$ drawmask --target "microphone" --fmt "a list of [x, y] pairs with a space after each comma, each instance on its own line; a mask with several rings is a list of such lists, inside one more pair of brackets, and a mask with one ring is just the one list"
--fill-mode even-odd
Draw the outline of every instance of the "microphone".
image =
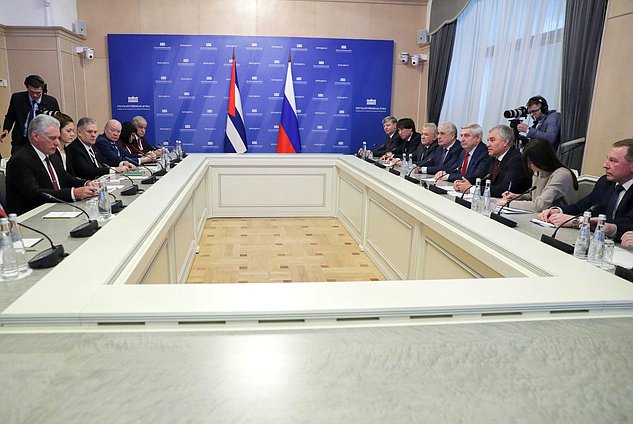
[[[138, 187], [131, 178], [123, 173], [119, 174], [126, 178], [131, 182], [131, 186], [125, 189], [121, 190], [121, 195], [126, 196], [132, 195], [136, 195], [139, 191]], [[108, 167], [116, 172], [116, 171], [117, 170], [112, 167], [108, 166]]]
[[438, 180], [443, 177], [447, 173], [443, 174], [440, 177], [436, 178], [433, 184], [429, 186], [428, 187], [429, 190], [437, 194], [447, 194], [447, 192], [446, 190], [439, 187], [437, 185]]
[[538, 187], [532, 186], [527, 190], [520, 194], [519, 194], [511, 199], [508, 199], [501, 207], [498, 212], [492, 212], [489, 217], [494, 220], [512, 228], [516, 227], [517, 223], [514, 221], [502, 216], [501, 213], [503, 209], [511, 203], [511, 201], [515, 200], [525, 194], [531, 193], [533, 191]]
[[154, 184], [157, 180], [156, 176], [154, 174], [151, 169], [144, 165], [139, 162], [139, 166], [143, 167], [144, 168], [150, 172], [150, 176], [142, 180], [141, 179], [141, 184]]
[[69, 256], [64, 251], [62, 244], [55, 246], [52, 241], [47, 235], [40, 231], [19, 222], [19, 225], [43, 236], [50, 243], [51, 247], [40, 252], [27, 262], [30, 268], [35, 269], [51, 268], [58, 264], [65, 256]]
[[161, 170], [157, 171], [152, 174], [155, 176], [162, 176], [166, 175], [167, 172], [165, 168], [161, 162], [161, 160], [158, 160], [154, 162], [157, 164], [161, 167]]
[[71, 237], [80, 238], [85, 237], [89, 237], [95, 233], [99, 229], [97, 221], [89, 219], [90, 217], [85, 210], [69, 202], [67, 202], [49, 194], [50, 193], [41, 193], [46, 199], [51, 200], [57, 203], [61, 203], [66, 204], [75, 208], [79, 210], [85, 214], [88, 219], [88, 222], [79, 225], [70, 231]]
[[109, 192], [107, 193], [114, 198], [114, 202], [112, 202], [111, 207], [111, 211], [114, 215], [115, 214], [119, 212], [124, 208], [127, 206], [122, 204], [122, 200], [118, 199], [117, 199], [115, 195]]
[[[585, 211], [572, 217], [566, 220], [558, 226], [555, 229], [551, 236], [544, 234], [541, 237], [541, 241], [551, 246], [568, 254], [573, 254], [574, 246], [556, 239], [556, 235], [559, 229], [563, 227], [567, 223], [583, 215]], [[600, 205], [596, 204], [590, 207], [587, 211], [593, 212], [594, 209]]]
[[[473, 208], [472, 207], [472, 203], [464, 198], [468, 191], [464, 191], [460, 197], [455, 197], [455, 202], [469, 209]], [[491, 175], [491, 173], [486, 174], [481, 180], [482, 182], [489, 178]]]

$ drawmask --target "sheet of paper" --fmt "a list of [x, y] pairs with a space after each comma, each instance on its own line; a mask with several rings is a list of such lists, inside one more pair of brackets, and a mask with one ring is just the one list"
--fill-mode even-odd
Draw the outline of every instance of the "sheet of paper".
[[78, 216], [83, 212], [80, 211], [71, 211], [67, 212], [50, 212], [44, 216], [43, 215], [43, 219], [67, 219], [74, 218]]
[[555, 226], [554, 224], [543, 221], [540, 220], [536, 218], [532, 218], [531, 221], [533, 223], [543, 227], [555, 228]]
[[614, 250], [613, 262], [615, 265], [619, 265], [626, 268], [633, 268], [633, 251], [632, 251], [616, 246]]
[[[23, 238], [22, 240], [25, 248], [30, 248], [37, 244], [38, 242], [42, 240], [42, 238]], [[14, 246], [17, 248], [18, 246], [15, 244], [18, 242], [14, 242]]]

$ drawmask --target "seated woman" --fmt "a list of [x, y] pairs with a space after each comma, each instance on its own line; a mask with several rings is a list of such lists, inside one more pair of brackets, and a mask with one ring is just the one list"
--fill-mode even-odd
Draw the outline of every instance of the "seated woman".
[[52, 115], [60, 122], [60, 145], [55, 154], [61, 158], [65, 170], [71, 175], [76, 176], [73, 168], [72, 155], [71, 150], [65, 148], [75, 140], [75, 125], [73, 120], [70, 116], [58, 111]]
[[504, 191], [503, 198], [498, 200], [497, 204], [502, 205], [511, 200], [511, 207], [536, 212], [540, 212], [553, 206], [562, 206], [576, 202], [578, 183], [577, 179], [573, 172], [562, 164], [548, 141], [540, 138], [533, 138], [523, 151], [523, 165], [529, 173], [533, 173], [532, 186], [536, 187], [531, 193], [522, 195]]
[[135, 126], [130, 122], [123, 122], [119, 140], [124, 149], [126, 149], [130, 154], [139, 158], [140, 163], [144, 163], [152, 161], [156, 159], [156, 155], [152, 151], [145, 153], [139, 148], [137, 130]]

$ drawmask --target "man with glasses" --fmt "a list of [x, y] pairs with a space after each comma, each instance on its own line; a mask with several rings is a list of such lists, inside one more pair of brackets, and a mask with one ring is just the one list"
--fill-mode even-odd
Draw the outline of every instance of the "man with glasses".
[[527, 112], [531, 115], [533, 122], [531, 126], [529, 126], [523, 122], [517, 125], [519, 132], [525, 133], [528, 140], [532, 138], [542, 138], [548, 141], [556, 151], [560, 142], [561, 114], [554, 110], [549, 110], [548, 104], [545, 98], [541, 96], [534, 96], [529, 99], [527, 103]]

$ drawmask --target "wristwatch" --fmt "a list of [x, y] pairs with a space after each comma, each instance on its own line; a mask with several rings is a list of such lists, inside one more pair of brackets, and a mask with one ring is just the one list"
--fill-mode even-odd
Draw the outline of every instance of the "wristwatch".
[[580, 226], [580, 219], [579, 217], [575, 217], [571, 222], [572, 229], [573, 228], [578, 229]]

